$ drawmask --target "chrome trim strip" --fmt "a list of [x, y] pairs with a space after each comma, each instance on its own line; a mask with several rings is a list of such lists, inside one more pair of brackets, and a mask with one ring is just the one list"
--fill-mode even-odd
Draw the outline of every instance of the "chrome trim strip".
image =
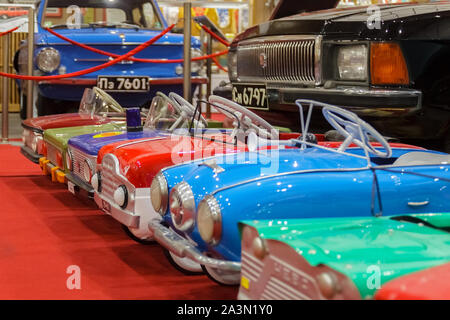
[[149, 224], [149, 228], [153, 235], [155, 240], [161, 245], [174, 254], [180, 257], [186, 257], [200, 264], [214, 268], [232, 271], [241, 271], [241, 262], [228, 261], [212, 258], [205, 255], [198, 251], [198, 249], [184, 238], [172, 230], [164, 226], [160, 222], [152, 220]]
[[166, 139], [168, 135], [167, 136], [161, 137], [149, 138], [147, 139], [134, 141], [123, 144], [119, 146], [115, 147], [115, 150], [132, 145], [143, 143], [151, 141], [154, 141]]

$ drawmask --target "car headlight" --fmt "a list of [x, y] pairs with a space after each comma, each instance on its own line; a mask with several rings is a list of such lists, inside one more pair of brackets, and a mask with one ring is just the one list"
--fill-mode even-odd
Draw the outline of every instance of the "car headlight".
[[65, 156], [66, 164], [66, 168], [67, 170], [72, 171], [73, 169], [73, 160], [72, 153], [69, 149], [66, 153], [66, 158]]
[[163, 216], [167, 212], [168, 198], [168, 187], [166, 179], [164, 175], [160, 171], [154, 178], [151, 185], [150, 192], [151, 202], [154, 209], [158, 213]]
[[115, 191], [113, 195], [114, 200], [117, 205], [123, 209], [124, 209], [127, 207], [128, 201], [128, 192], [125, 186], [124, 185], [120, 185]]
[[228, 55], [228, 67], [229, 77], [231, 81], [236, 80], [238, 76], [237, 69], [237, 52], [229, 52]]
[[24, 129], [23, 133], [22, 134], [22, 141], [24, 145], [27, 145], [27, 143], [30, 133], [31, 133], [30, 130]]
[[93, 174], [93, 170], [94, 170], [93, 166], [89, 160], [85, 160], [84, 162], [83, 171], [83, 175], [86, 182], [91, 183], [91, 181]]
[[214, 245], [218, 244], [221, 238], [222, 228], [222, 217], [220, 207], [215, 197], [211, 195], [207, 195], [200, 203], [198, 208], [197, 217], [197, 225], [200, 235], [203, 240], [209, 244]]
[[36, 59], [36, 64], [41, 71], [48, 73], [50, 73], [54, 71], [60, 66], [61, 58], [59, 51], [51, 47], [46, 47], [48, 48], [44, 48], [37, 54]]
[[195, 205], [194, 196], [189, 184], [183, 181], [175, 186], [170, 193], [170, 200], [169, 198], [170, 206], [171, 218], [174, 225], [177, 229], [181, 231], [186, 232], [190, 231], [193, 227], [195, 223]]
[[368, 49], [366, 45], [346, 45], [338, 48], [337, 57], [337, 63], [339, 79], [342, 80], [353, 80], [362, 81], [367, 80], [368, 76]]
[[98, 173], [94, 174], [91, 179], [91, 184], [95, 191], [99, 193], [101, 192], [101, 175], [99, 171]]
[[33, 135], [31, 140], [31, 144], [30, 146], [32, 150], [36, 153], [37, 153], [38, 149], [38, 140], [36, 136], [34, 135]]
[[[202, 67], [203, 67], [204, 63], [205, 60], [200, 60], [198, 61], [192, 61], [191, 64], [191, 71], [192, 73], [196, 73], [200, 72]], [[191, 56], [192, 58], [201, 57], [202, 55], [202, 51], [198, 49], [194, 48], [191, 51]]]

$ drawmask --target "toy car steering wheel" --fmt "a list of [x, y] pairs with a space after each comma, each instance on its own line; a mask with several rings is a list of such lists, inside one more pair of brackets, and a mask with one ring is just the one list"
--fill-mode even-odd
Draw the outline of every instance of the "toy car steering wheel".
[[[337, 151], [345, 151], [346, 149], [352, 142], [371, 153], [379, 157], [386, 158], [391, 157], [392, 153], [391, 147], [384, 137], [379, 133], [369, 124], [361, 119], [355, 113], [333, 106], [328, 105], [323, 107], [322, 112], [327, 121], [340, 133], [345, 137], [345, 140]], [[372, 136], [376, 141], [380, 143], [384, 150], [384, 151], [378, 150], [371, 145], [368, 135]]]
[[[211, 95], [209, 98], [209, 104], [216, 105], [221, 108], [215, 108], [220, 112], [224, 114], [228, 117], [230, 116], [230, 113], [235, 115], [239, 119], [241, 126], [241, 128], [244, 132], [246, 137], [250, 133], [249, 130], [255, 130], [258, 136], [262, 138], [268, 139], [272, 139], [277, 140], [279, 135], [277, 130], [266, 121], [252, 112], [246, 108], [234, 102], [219, 96]], [[235, 127], [233, 131], [231, 136], [234, 138], [237, 134], [239, 128]]]
[[123, 113], [124, 111], [122, 107], [116, 100], [103, 90], [97, 87], [93, 87], [93, 90], [95, 94], [96, 94], [103, 99], [102, 100], [106, 102], [107, 104], [107, 108], [111, 107], [112, 110], [119, 113]]
[[[181, 108], [181, 117], [185, 119], [189, 119], [193, 117], [196, 109], [193, 105], [179, 95], [173, 92], [171, 92], [170, 94], [169, 92], [169, 97], [177, 103]], [[205, 118], [200, 114], [200, 121], [204, 128], [205, 128], [209, 125], [208, 124]], [[198, 120], [194, 119], [194, 123]]]

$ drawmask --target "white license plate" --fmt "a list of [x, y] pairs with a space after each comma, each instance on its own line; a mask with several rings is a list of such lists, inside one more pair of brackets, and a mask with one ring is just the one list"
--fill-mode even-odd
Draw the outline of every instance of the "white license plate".
[[243, 106], [250, 107], [248, 108], [263, 109], [268, 110], [269, 106], [267, 96], [267, 90], [265, 85], [257, 84], [233, 84], [232, 95], [232, 100], [237, 103]]
[[68, 181], [68, 188], [69, 192], [70, 192], [75, 195], [75, 184], [74, 184], [70, 181]]
[[148, 92], [150, 89], [150, 78], [146, 76], [138, 77], [120, 77], [102, 76], [97, 77], [97, 87], [105, 91], [112, 92]]

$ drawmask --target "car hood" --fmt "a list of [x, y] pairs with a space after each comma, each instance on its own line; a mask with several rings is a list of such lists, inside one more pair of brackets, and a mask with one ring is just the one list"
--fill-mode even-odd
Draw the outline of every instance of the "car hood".
[[61, 150], [67, 149], [68, 140], [73, 137], [80, 135], [99, 132], [108, 131], [112, 131], [125, 130], [126, 126], [125, 122], [110, 122], [110, 123], [99, 125], [83, 126], [64, 128], [49, 129], [44, 131], [44, 141], [50, 143]]
[[320, 10], [332, 8], [336, 7], [340, 0], [323, 0], [319, 1], [315, 0], [305, 0], [301, 1], [295, 0], [280, 0], [271, 15], [270, 20], [278, 19], [296, 14], [303, 12], [307, 12]]
[[[113, 44], [120, 45], [130, 43], [141, 44], [160, 34], [162, 31], [146, 30], [141, 30], [137, 31], [129, 28], [82, 28], [75, 31], [70, 29], [54, 29], [55, 32], [78, 42], [88, 45], [104, 45]], [[46, 31], [38, 35], [36, 45], [67, 45], [67, 42], [53, 35]], [[155, 44], [156, 45], [162, 44], [183, 45], [183, 35], [168, 33], [159, 39]], [[200, 46], [199, 40], [192, 38], [192, 46]]]
[[111, 120], [108, 118], [95, 115], [92, 117], [86, 114], [72, 113], [67, 114], [60, 114], [43, 116], [29, 119], [22, 121], [22, 126], [25, 128], [29, 128], [35, 131], [40, 131], [48, 129], [79, 126], [93, 125], [97, 125], [109, 123]]
[[100, 149], [97, 160], [100, 165], [105, 154], [111, 153], [118, 159], [121, 173], [137, 188], [148, 188], [154, 176], [163, 168], [177, 164], [199, 159], [213, 155], [218, 152], [223, 153], [233, 153], [239, 150], [244, 151], [246, 147], [240, 144], [237, 148], [234, 144], [223, 144], [222, 139], [229, 139], [229, 135], [216, 134], [215, 136], [218, 141], [212, 141], [206, 138], [205, 139], [183, 135], [172, 134], [168, 137], [153, 138], [153, 140], [143, 139], [139, 139], [129, 143], [120, 142], [108, 145]]
[[149, 129], [145, 129], [139, 132], [115, 131], [99, 133], [91, 133], [74, 137], [69, 140], [69, 145], [78, 149], [84, 153], [91, 155], [97, 156], [98, 152], [103, 146], [118, 142], [134, 140], [136, 139], [164, 137], [169, 134], [162, 131]]
[[[371, 19], [372, 11], [368, 11], [368, 7], [359, 7], [339, 8], [313, 12], [308, 12], [266, 22], [248, 29], [236, 37], [233, 42], [233, 47], [240, 41], [257, 37], [281, 35], [322, 35], [326, 37], [344, 39], [380, 39], [418, 39], [448, 39], [450, 35], [445, 26], [445, 19], [437, 19], [435, 15], [446, 16], [450, 14], [450, 3], [400, 3], [399, 4], [379, 5], [381, 26], [373, 29], [368, 28], [367, 23]], [[417, 23], [419, 16], [422, 29]]]
[[[368, 274], [366, 269], [370, 266], [378, 266], [382, 274], [381, 279], [383, 283], [399, 276], [444, 263], [450, 261], [450, 234], [446, 232], [415, 223], [398, 221], [385, 217], [373, 218], [334, 218], [275, 221], [248, 221], [242, 222], [256, 228], [260, 236], [267, 240], [281, 241], [290, 246], [313, 266], [326, 265], [344, 274], [353, 281], [363, 297], [372, 296], [375, 290], [369, 290], [366, 284]], [[450, 226], [450, 212], [449, 213], [433, 214], [414, 215], [415, 218], [425, 221], [439, 221], [443, 225]]]
[[212, 161], [220, 167], [222, 172], [216, 173], [210, 166], [202, 165], [206, 162], [203, 160], [169, 169], [164, 171], [170, 187], [179, 182], [181, 177], [191, 185], [193, 191], [197, 202], [201, 201], [204, 196], [217, 190], [225, 187], [243, 183], [265, 176], [268, 176], [306, 170], [325, 169], [362, 168], [368, 164], [366, 160], [318, 148], [309, 148], [305, 150], [296, 149], [286, 150], [277, 150], [241, 153], [234, 155], [221, 156], [209, 159], [207, 159], [207, 163]]

